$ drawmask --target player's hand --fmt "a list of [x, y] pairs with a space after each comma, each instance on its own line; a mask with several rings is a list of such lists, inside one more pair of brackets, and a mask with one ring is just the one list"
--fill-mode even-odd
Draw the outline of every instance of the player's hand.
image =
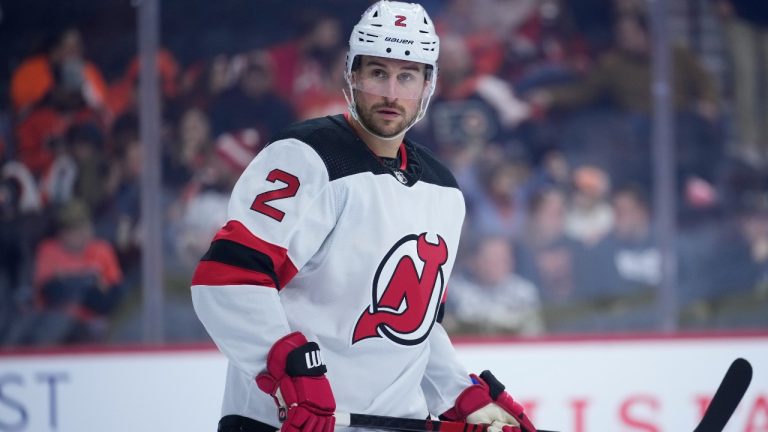
[[474, 384], [467, 388], [457, 397], [454, 407], [443, 414], [446, 419], [456, 421], [464, 421], [468, 423], [477, 424], [481, 423], [490, 425], [488, 432], [536, 432], [535, 428], [519, 403], [515, 402], [511, 396], [505, 391], [503, 386], [487, 369], [479, 377], [473, 373], [470, 376]]
[[314, 342], [310, 343], [302, 333], [294, 332], [278, 340], [269, 351], [267, 358], [267, 370], [256, 377], [256, 383], [261, 390], [271, 395], [277, 404], [279, 417], [282, 423], [281, 432], [332, 432], [335, 424], [334, 414], [336, 406], [330, 385], [325, 375], [326, 367], [322, 359], [318, 345]]

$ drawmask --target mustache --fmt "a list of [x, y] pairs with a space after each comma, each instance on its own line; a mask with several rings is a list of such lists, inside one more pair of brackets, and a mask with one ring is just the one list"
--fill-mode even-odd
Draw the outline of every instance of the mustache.
[[404, 114], [405, 110], [403, 107], [396, 103], [380, 103], [382, 104], [377, 104], [373, 106], [372, 106], [371, 110], [374, 111], [384, 108], [387, 109], [395, 110], [402, 114]]

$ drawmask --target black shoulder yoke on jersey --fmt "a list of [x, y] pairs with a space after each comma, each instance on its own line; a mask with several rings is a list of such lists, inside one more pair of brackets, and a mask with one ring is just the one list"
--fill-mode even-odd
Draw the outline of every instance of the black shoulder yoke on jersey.
[[[381, 163], [378, 158], [357, 135], [342, 115], [334, 115], [295, 123], [273, 138], [273, 142], [280, 140], [293, 138], [306, 143], [316, 151], [325, 164], [331, 181], [344, 177], [365, 172], [370, 172], [376, 175], [395, 175], [392, 171]], [[405, 139], [407, 166], [404, 173], [408, 181], [405, 185], [410, 186], [419, 181], [446, 187], [459, 188], [451, 172], [425, 148], [407, 139]]]

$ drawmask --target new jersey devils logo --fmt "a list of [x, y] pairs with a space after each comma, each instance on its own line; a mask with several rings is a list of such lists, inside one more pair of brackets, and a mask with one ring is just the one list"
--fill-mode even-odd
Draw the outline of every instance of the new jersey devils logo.
[[[426, 232], [419, 235], [408, 235], [397, 242], [388, 252], [377, 269], [373, 283], [373, 296], [371, 306], [364, 310], [357, 322], [353, 333], [352, 344], [368, 338], [385, 337], [397, 343], [405, 345], [415, 345], [421, 343], [428, 335], [434, 323], [445, 287], [442, 267], [448, 260], [448, 251], [444, 239], [438, 235], [436, 245], [426, 240]], [[417, 264], [413, 256], [414, 245], [416, 254], [421, 262]], [[421, 267], [420, 275], [417, 265]]]

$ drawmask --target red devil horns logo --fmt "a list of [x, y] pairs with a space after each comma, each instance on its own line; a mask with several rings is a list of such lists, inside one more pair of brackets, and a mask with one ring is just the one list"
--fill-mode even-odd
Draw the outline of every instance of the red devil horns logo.
[[[418, 236], [414, 235], [406, 236], [395, 244], [382, 261], [376, 273], [373, 284], [373, 300], [370, 307], [364, 310], [357, 322], [353, 333], [352, 344], [368, 338], [384, 336], [393, 341], [405, 345], [415, 345], [421, 343], [428, 335], [436, 318], [445, 283], [442, 267], [447, 261], [448, 253], [446, 242], [439, 235], [437, 244], [428, 243], [425, 232]], [[388, 275], [382, 275], [382, 271], [393, 258], [398, 260], [396, 267], [384, 289], [379, 295], [379, 279]], [[415, 242], [418, 259], [424, 263], [420, 276], [413, 257], [403, 252], [410, 242]]]

